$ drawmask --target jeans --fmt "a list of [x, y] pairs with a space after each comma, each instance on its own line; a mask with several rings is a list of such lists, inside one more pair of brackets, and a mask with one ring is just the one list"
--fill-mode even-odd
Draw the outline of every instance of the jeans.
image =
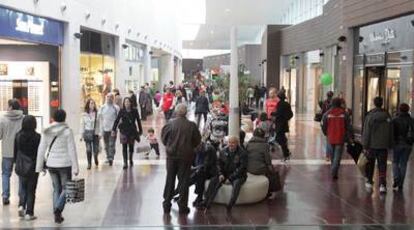
[[71, 167], [66, 167], [62, 168], [49, 168], [49, 173], [51, 177], [53, 186], [53, 210], [55, 214], [57, 213], [61, 213], [63, 210], [65, 206], [66, 202], [66, 194], [65, 190], [66, 182], [71, 181], [72, 177]]
[[[209, 207], [213, 201], [217, 194], [220, 188], [224, 183], [227, 179], [227, 178], [222, 182], [220, 182], [219, 177], [220, 176], [217, 176], [210, 180], [210, 182], [206, 194], [206, 206]], [[233, 207], [236, 202], [240, 192], [240, 190], [245, 180], [244, 178], [237, 178], [237, 179], [230, 181], [233, 188], [232, 190], [232, 194], [230, 200], [228, 204], [228, 207]]]
[[128, 151], [129, 153], [129, 159], [131, 166], [133, 163], [134, 146], [134, 143], [130, 144], [122, 144], [123, 157], [124, 165], [127, 166], [128, 158]]
[[13, 164], [14, 159], [13, 158], [9, 158], [3, 157], [2, 160], [2, 190], [3, 188], [2, 195], [3, 199], [9, 199], [10, 195], [10, 179], [12, 174], [13, 168]]
[[189, 187], [190, 183], [191, 167], [191, 162], [187, 162], [182, 160], [176, 159], [167, 159], [167, 172], [166, 181], [164, 189], [163, 198], [164, 198], [163, 205], [164, 210], [168, 211], [171, 207], [171, 201], [174, 197], [175, 183], [176, 176], [178, 179], [178, 185], [177, 185], [179, 196], [178, 205], [180, 209], [187, 208], [188, 204]]
[[171, 119], [173, 114], [173, 110], [167, 110], [169, 111], [164, 111], [164, 113], [166, 121], [167, 122]]
[[196, 114], [197, 118], [197, 126], [198, 128], [200, 123], [201, 117], [202, 115], [204, 118], [204, 125], [206, 123], [207, 119], [207, 113], [198, 113]]
[[386, 186], [386, 178], [387, 164], [388, 150], [386, 149], [370, 149], [366, 155], [368, 160], [368, 162], [366, 166], [366, 175], [369, 183], [373, 184], [373, 179], [375, 166], [375, 162], [376, 160], [378, 165], [379, 179], [379, 184], [385, 186]]
[[33, 173], [33, 174], [27, 177], [19, 177], [19, 185], [21, 189], [19, 191], [19, 206], [23, 207], [26, 211], [26, 214], [30, 215], [34, 215], [34, 207], [36, 195], [36, 189], [38, 181], [38, 178], [39, 174], [37, 173]]
[[282, 150], [283, 154], [283, 156], [285, 159], [289, 158], [291, 154], [289, 149], [288, 148], [288, 140], [285, 132], [277, 132], [276, 135], [276, 140], [277, 142], [280, 146]]
[[99, 138], [94, 138], [94, 140], [92, 141], [85, 141], [86, 146], [87, 160], [89, 165], [91, 164], [92, 160], [92, 152], [93, 154], [96, 165], [98, 161], [99, 145]]
[[328, 141], [328, 137], [326, 137], [325, 140], [326, 142], [325, 155], [326, 158], [331, 157], [332, 153], [333, 152], [332, 147], [329, 143]]
[[159, 144], [157, 143], [155, 144], [150, 144], [150, 148], [153, 149], [155, 150], [153, 151], [155, 151], [157, 156], [160, 156], [159, 148]]
[[114, 159], [115, 154], [116, 150], [115, 146], [116, 140], [116, 136], [112, 136], [112, 132], [110, 131], [105, 131], [103, 134], [104, 146], [106, 153], [108, 162], [109, 161], [113, 161]]
[[403, 187], [405, 177], [406, 173], [407, 165], [412, 148], [411, 146], [395, 146], [394, 148], [393, 161], [393, 168], [394, 182], [395, 186], [402, 187]]
[[344, 145], [334, 145], [328, 144], [329, 146], [331, 157], [331, 173], [333, 177], [337, 177], [338, 176], [338, 172], [340, 165], [341, 160], [344, 147]]

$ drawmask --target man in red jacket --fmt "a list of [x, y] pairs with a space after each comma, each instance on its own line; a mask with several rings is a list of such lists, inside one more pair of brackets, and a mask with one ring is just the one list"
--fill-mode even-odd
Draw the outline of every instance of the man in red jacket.
[[168, 87], [166, 90], [166, 91], [163, 96], [160, 105], [160, 107], [164, 113], [166, 121], [167, 122], [171, 119], [173, 112], [175, 103], [175, 99], [174, 95]]
[[332, 178], [337, 181], [338, 178], [338, 172], [345, 142], [353, 140], [353, 135], [352, 128], [349, 115], [344, 108], [341, 107], [342, 101], [340, 98], [334, 98], [332, 101], [332, 107], [324, 115], [321, 123], [323, 132], [327, 137], [327, 141], [330, 146], [331, 151], [331, 168]]

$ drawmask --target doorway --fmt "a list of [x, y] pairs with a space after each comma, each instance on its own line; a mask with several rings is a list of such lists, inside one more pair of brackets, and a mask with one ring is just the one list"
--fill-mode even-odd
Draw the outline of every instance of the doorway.
[[392, 115], [396, 113], [398, 108], [399, 103], [400, 79], [400, 71], [399, 69], [380, 67], [366, 67], [366, 86], [365, 90], [366, 94], [365, 107], [365, 113], [375, 108], [373, 101], [375, 97], [380, 96], [384, 98], [384, 109], [388, 111]]

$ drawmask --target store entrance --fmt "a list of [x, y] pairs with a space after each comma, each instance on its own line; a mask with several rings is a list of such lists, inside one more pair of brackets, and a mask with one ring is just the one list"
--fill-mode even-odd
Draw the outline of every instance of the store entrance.
[[382, 67], [366, 67], [366, 88], [365, 113], [369, 111], [375, 107], [373, 101], [376, 96], [380, 96], [384, 98], [384, 108], [392, 115], [396, 113], [398, 108], [399, 101], [400, 79], [399, 69], [395, 69]]

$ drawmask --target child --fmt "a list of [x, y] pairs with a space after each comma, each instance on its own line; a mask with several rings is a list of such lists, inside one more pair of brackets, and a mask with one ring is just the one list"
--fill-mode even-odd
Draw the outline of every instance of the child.
[[261, 128], [264, 132], [265, 130], [265, 136], [266, 140], [268, 140], [270, 136], [271, 123], [272, 122], [268, 120], [268, 116], [266, 112], [262, 112], [264, 113], [261, 113], [259, 118], [256, 119], [255, 124], [255, 129], [257, 128]]
[[[151, 129], [148, 129], [148, 133], [147, 140], [149, 141], [151, 149], [154, 149], [158, 158], [160, 155], [159, 150], [159, 146], [156, 135], [155, 136], [155, 132], [153, 128], [149, 128]], [[147, 155], [149, 154], [148, 152]]]

